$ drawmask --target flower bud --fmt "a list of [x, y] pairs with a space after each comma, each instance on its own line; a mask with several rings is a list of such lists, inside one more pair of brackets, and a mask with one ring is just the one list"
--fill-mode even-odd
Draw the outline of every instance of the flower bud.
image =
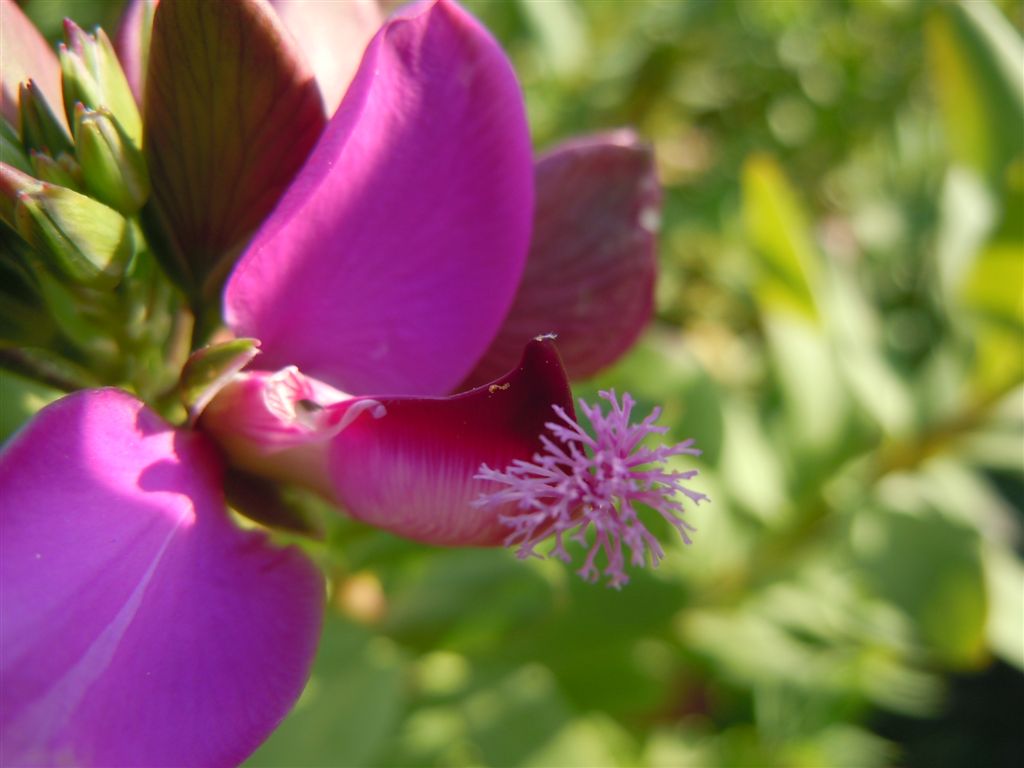
[[0, 219], [15, 229], [14, 213], [19, 197], [23, 193], [39, 191], [43, 188], [43, 184], [37, 179], [4, 162], [0, 162]]
[[31, 168], [28, 156], [25, 153], [20, 139], [16, 130], [6, 119], [0, 118], [0, 161], [5, 163], [25, 173], [31, 173]]
[[90, 110], [79, 104], [75, 108], [74, 130], [76, 138], [76, 154], [81, 167], [85, 185], [90, 193], [99, 200], [127, 215], [135, 213], [145, 202], [149, 194], [149, 179], [144, 158], [140, 149], [135, 146], [119, 123], [107, 109]]
[[32, 79], [19, 86], [20, 119], [22, 143], [27, 150], [34, 149], [44, 151], [53, 157], [63, 153], [73, 153], [72, 143], [62, 122], [56, 117], [39, 88]]
[[134, 252], [134, 239], [130, 222], [114, 210], [93, 199], [69, 189], [33, 179], [0, 163], [0, 213], [31, 246], [48, 269], [60, 278], [99, 289], [110, 289], [119, 282]]
[[31, 173], [39, 180], [78, 191], [81, 191], [83, 182], [81, 169], [77, 162], [70, 156], [62, 153], [56, 160], [46, 153], [33, 150], [30, 153]]
[[97, 28], [95, 35], [89, 35], [70, 20], [65, 20], [65, 36], [67, 43], [59, 46], [59, 56], [63, 81], [64, 105], [69, 124], [75, 123], [75, 104], [80, 102], [94, 111], [105, 107], [116, 118], [132, 143], [141, 148], [141, 117], [129, 84], [110, 41], [102, 29]]

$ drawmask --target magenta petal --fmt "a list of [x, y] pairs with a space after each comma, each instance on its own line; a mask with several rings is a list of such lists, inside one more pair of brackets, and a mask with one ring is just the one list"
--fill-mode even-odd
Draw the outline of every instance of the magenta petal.
[[609, 365], [629, 349], [651, 316], [656, 268], [655, 235], [662, 200], [650, 148], [627, 130], [569, 141], [545, 153], [536, 164], [537, 203], [532, 245], [521, 285], [502, 329], [465, 384], [471, 387], [489, 380], [513, 364], [526, 340], [543, 333], [557, 334], [559, 350], [571, 379], [589, 377]]
[[347, 0], [343, 2], [326, 2], [322, 0], [270, 0], [275, 11], [298, 42], [305, 57], [313, 69], [324, 100], [326, 114], [332, 115], [340, 103], [357, 69], [367, 45], [383, 22], [383, 16], [376, 0]]
[[13, 0], [0, 0], [0, 114], [15, 126], [19, 125], [18, 108], [19, 101], [18, 92], [19, 84], [31, 78], [37, 83], [54, 113], [63, 123], [60, 68], [54, 50]]
[[492, 38], [465, 12], [452, 3], [441, 0], [388, 23], [371, 42], [355, 80], [316, 149], [229, 279], [225, 299], [227, 320], [237, 333], [262, 340], [262, 365], [270, 369], [296, 364], [304, 373], [351, 393], [444, 394], [459, 384], [488, 346], [510, 305], [523, 268], [532, 218], [532, 174], [530, 148], [522, 98], [509, 63]]
[[442, 545], [491, 545], [500, 543], [509, 532], [497, 517], [515, 510], [498, 508], [480, 509], [471, 505], [481, 494], [496, 490], [492, 482], [473, 478], [482, 464], [503, 468], [516, 459], [530, 459], [540, 448], [545, 423], [554, 419], [553, 404], [572, 412], [571, 393], [556, 351], [551, 341], [534, 341], [528, 346], [518, 368], [501, 379], [470, 392], [450, 398], [375, 399], [384, 406], [384, 414], [367, 409], [333, 439], [328, 456], [330, 476], [337, 501], [355, 518], [412, 539]]
[[167, 766], [237, 764], [256, 748], [284, 716], [302, 690], [313, 655], [322, 615], [323, 585], [317, 570], [297, 551], [273, 548], [262, 535], [237, 529], [227, 516], [219, 487], [220, 461], [203, 436], [173, 430], [135, 399], [114, 389], [75, 393], [46, 408], [8, 445], [0, 465], [0, 691], [0, 765]]

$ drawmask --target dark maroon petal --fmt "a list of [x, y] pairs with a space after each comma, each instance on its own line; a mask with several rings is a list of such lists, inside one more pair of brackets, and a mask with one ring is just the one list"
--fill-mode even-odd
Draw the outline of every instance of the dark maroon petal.
[[499, 521], [499, 515], [513, 511], [498, 508], [478, 509], [472, 503], [483, 493], [494, 490], [494, 483], [473, 478], [483, 464], [503, 468], [516, 459], [528, 459], [539, 450], [545, 423], [554, 419], [554, 404], [573, 414], [570, 389], [554, 346], [550, 341], [533, 341], [528, 345], [518, 368], [500, 379], [464, 394], [448, 398], [375, 398], [385, 409], [367, 409], [333, 439], [328, 454], [330, 478], [337, 500], [354, 518], [422, 542], [447, 545], [498, 545], [509, 532]]
[[303, 688], [315, 649], [322, 615], [323, 581], [317, 569], [296, 550], [272, 547], [263, 534], [238, 529], [228, 517], [220, 488], [221, 466], [217, 454], [201, 434], [173, 430], [133, 397], [117, 390], [87, 390], [66, 397], [42, 410], [7, 446], [0, 461], [0, 737], [0, 765], [151, 766], [236, 765], [252, 752], [280, 722]]
[[568, 374], [573, 379], [589, 377], [615, 361], [631, 347], [651, 316], [656, 265], [655, 242], [661, 199], [651, 149], [628, 130], [566, 142], [543, 155], [535, 165], [537, 200], [532, 243], [526, 269], [514, 303], [502, 329], [465, 384], [470, 387], [489, 380], [514, 363], [525, 340], [544, 333], [554, 333]]
[[292, 39], [266, 0], [178, 0], [158, 5], [154, 19], [144, 102], [145, 145], [154, 197], [165, 219], [164, 225], [191, 271], [194, 286], [204, 286], [207, 297], [212, 296], [232, 263], [227, 255], [266, 217], [308, 155], [325, 125], [322, 101], [311, 69], [292, 44]]

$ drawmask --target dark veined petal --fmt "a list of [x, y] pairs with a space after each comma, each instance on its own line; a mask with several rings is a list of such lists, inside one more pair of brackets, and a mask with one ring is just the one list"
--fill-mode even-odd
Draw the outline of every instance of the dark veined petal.
[[376, 408], [366, 409], [333, 438], [328, 449], [328, 471], [336, 500], [354, 517], [408, 538], [441, 545], [499, 545], [509, 533], [499, 518], [516, 510], [495, 505], [484, 509], [472, 504], [480, 495], [497, 490], [497, 484], [474, 477], [482, 464], [504, 468], [516, 459], [528, 459], [541, 448], [540, 438], [557, 405], [572, 414], [572, 397], [555, 346], [546, 339], [529, 343], [518, 367], [504, 377], [472, 391], [449, 398], [374, 398]]
[[656, 269], [655, 236], [662, 201], [651, 150], [631, 132], [625, 130], [565, 142], [544, 154], [536, 164], [537, 201], [532, 243], [524, 275], [512, 307], [497, 337], [466, 382], [469, 387], [490, 380], [515, 362], [524, 341], [542, 333], [554, 333], [568, 374], [573, 379], [590, 377], [615, 361], [630, 348], [651, 317]]
[[145, 150], [152, 182], [153, 196], [163, 216], [163, 231], [176, 243], [182, 262], [175, 271], [189, 274], [192, 285], [211, 299], [232, 263], [232, 249], [239, 246], [268, 214], [310, 152], [325, 124], [322, 102], [313, 74], [267, 0], [177, 0], [159, 4], [154, 17], [144, 100]]
[[225, 290], [226, 318], [237, 333], [262, 340], [262, 365], [273, 369], [295, 364], [305, 373], [352, 394], [387, 393], [435, 396], [453, 391], [492, 341], [511, 303], [526, 257], [533, 207], [532, 159], [521, 93], [508, 60], [490, 35], [454, 3], [443, 0], [414, 8], [385, 25], [371, 43], [348, 93], [301, 173], [241, 259]]
[[272, 548], [261, 533], [241, 531], [227, 516], [220, 487], [220, 460], [201, 434], [173, 430], [131, 396], [115, 390], [89, 390], [70, 395], [41, 411], [7, 446], [0, 463], [0, 692], [0, 761], [3, 765], [164, 766], [237, 764], [256, 748], [285, 715], [302, 690], [314, 652], [322, 616], [323, 582], [316, 568], [295, 550]]

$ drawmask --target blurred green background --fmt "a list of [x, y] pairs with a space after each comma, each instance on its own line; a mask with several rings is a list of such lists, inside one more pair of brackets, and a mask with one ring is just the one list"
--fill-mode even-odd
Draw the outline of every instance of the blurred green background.
[[[692, 547], [673, 541], [658, 571], [638, 574], [621, 593], [582, 583], [561, 563], [519, 562], [507, 551], [447, 551], [418, 546], [353, 523], [338, 522], [322, 559], [333, 577], [331, 610], [312, 681], [293, 714], [249, 763], [254, 766], [930, 766], [1009, 766], [1024, 757], [1024, 474], [1024, 47], [1021, 40], [1024, 4], [910, 0], [579, 0], [468, 3], [507, 48], [523, 81], [537, 149], [578, 133], [632, 124], [654, 144], [665, 191], [657, 319], [635, 350], [599, 380], [577, 388], [587, 397], [606, 385], [633, 392], [645, 409], [662, 403], [673, 438], [695, 437], [704, 451], [695, 487], [713, 497], [688, 518], [700, 529]], [[115, 28], [119, 3], [28, 1], [24, 7], [55, 40], [62, 15]]]

